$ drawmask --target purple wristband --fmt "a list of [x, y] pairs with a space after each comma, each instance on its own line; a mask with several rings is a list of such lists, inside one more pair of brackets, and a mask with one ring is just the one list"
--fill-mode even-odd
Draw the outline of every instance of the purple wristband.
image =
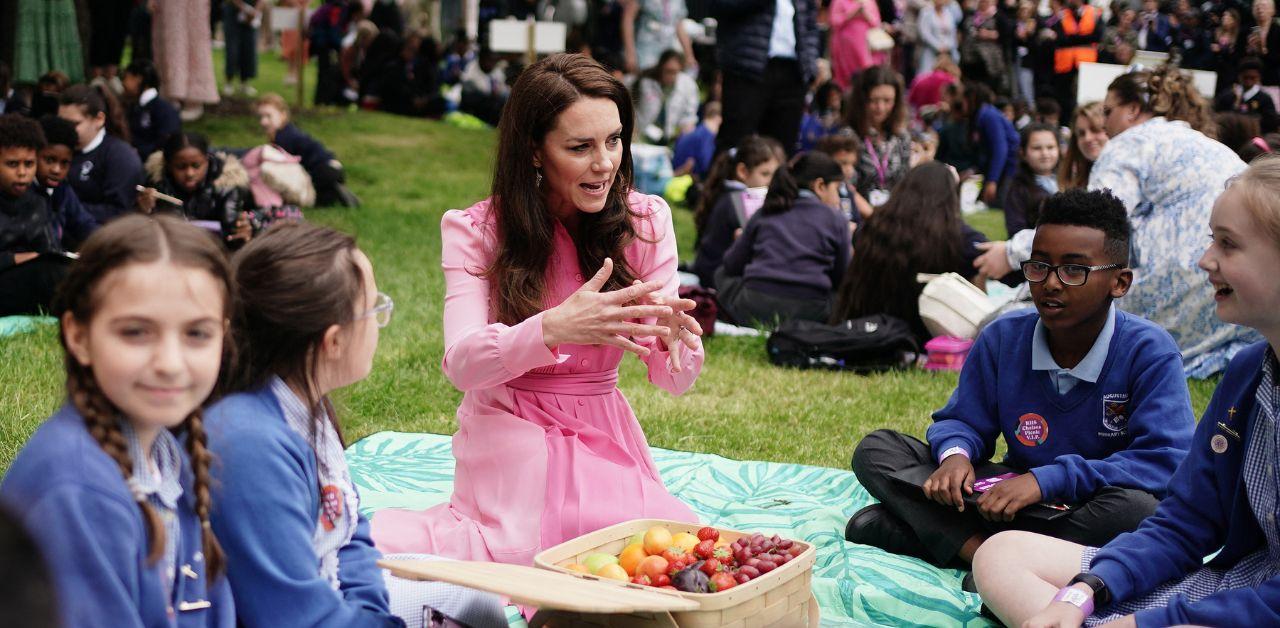
[[1081, 610], [1086, 618], [1093, 614], [1094, 606], [1093, 597], [1091, 593], [1087, 593], [1078, 589], [1073, 586], [1067, 586], [1059, 590], [1053, 599], [1053, 602], [1064, 602], [1077, 607]]

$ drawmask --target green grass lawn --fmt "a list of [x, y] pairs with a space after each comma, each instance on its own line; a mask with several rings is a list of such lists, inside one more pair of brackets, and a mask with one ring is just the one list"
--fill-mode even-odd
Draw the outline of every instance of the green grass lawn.
[[[461, 130], [436, 122], [374, 113], [327, 110], [296, 115], [300, 126], [326, 143], [346, 164], [350, 186], [366, 203], [359, 210], [312, 210], [307, 218], [351, 232], [374, 263], [380, 288], [396, 300], [396, 319], [383, 333], [373, 373], [367, 380], [335, 394], [347, 437], [353, 440], [380, 430], [451, 433], [456, 429], [454, 413], [462, 395], [441, 374], [443, 277], [440, 268], [440, 217], [446, 209], [466, 207], [487, 195], [495, 135], [490, 131]], [[849, 373], [784, 370], [768, 364], [762, 338], [715, 337], [706, 341], [707, 358], [701, 377], [690, 392], [675, 398], [647, 383], [642, 363], [633, 358], [624, 359], [620, 387], [630, 400], [653, 446], [712, 453], [732, 458], [791, 462], [847, 468], [855, 442], [868, 432], [885, 426], [922, 436], [932, 411], [944, 404], [957, 379], [955, 374], [914, 372], [861, 376]], [[0, 470], [6, 469], [31, 433], [62, 401], [61, 351], [53, 327], [38, 332], [0, 340]], [[192, 127], [208, 134], [216, 145], [248, 146], [261, 141], [253, 118], [243, 116], [209, 117]], [[674, 212], [682, 257], [692, 256], [692, 216], [679, 208]], [[282, 91], [283, 64], [265, 56], [259, 89]], [[1003, 237], [1002, 219], [993, 212], [970, 217], [973, 223], [993, 237]], [[1191, 382], [1196, 413], [1204, 410], [1213, 382]]]

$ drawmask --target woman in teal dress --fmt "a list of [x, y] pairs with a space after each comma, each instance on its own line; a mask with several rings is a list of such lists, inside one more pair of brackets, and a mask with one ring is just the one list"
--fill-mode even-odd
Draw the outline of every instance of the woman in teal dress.
[[58, 70], [66, 74], [73, 83], [83, 82], [84, 78], [84, 59], [77, 22], [75, 0], [18, 0], [14, 36], [14, 83], [35, 83], [42, 74], [52, 70]]

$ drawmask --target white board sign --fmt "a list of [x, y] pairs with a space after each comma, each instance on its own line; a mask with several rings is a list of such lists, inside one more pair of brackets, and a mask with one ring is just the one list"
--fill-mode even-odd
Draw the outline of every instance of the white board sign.
[[[1127, 71], [1128, 67], [1114, 64], [1090, 63], [1082, 63], [1079, 68], [1076, 102], [1081, 104], [1094, 101], [1100, 102], [1105, 99], [1107, 88], [1114, 79]], [[1216, 86], [1217, 72], [1194, 70], [1181, 70], [1192, 74], [1194, 83], [1198, 91], [1205, 97], [1211, 100], [1215, 95], [1214, 91]]]
[[[270, 17], [271, 30], [274, 32], [280, 32], [286, 30], [293, 30], [297, 28], [298, 18], [298, 9], [294, 7], [272, 7]], [[309, 22], [309, 19], [314, 10], [308, 9], [304, 21], [304, 25]]]
[[[489, 21], [489, 46], [492, 51], [504, 53], [524, 53], [528, 51], [529, 45], [528, 39], [530, 33], [529, 22], [511, 19]], [[550, 54], [563, 52], [566, 46], [567, 24], [555, 22], [539, 21], [533, 23], [534, 48], [537, 54]]]

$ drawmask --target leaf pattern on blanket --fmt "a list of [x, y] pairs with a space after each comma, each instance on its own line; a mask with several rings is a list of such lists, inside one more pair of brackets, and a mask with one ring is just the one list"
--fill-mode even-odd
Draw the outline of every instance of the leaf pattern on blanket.
[[[735, 461], [718, 456], [653, 448], [651, 453], [669, 490], [692, 508], [703, 522], [723, 527], [801, 539], [818, 547], [813, 583], [824, 626], [950, 626], [983, 627], [994, 625], [979, 615], [979, 597], [960, 591], [962, 571], [937, 569], [921, 561], [846, 542], [842, 535], [847, 520], [855, 511], [873, 501], [850, 471], [791, 464]], [[352, 444], [347, 450], [352, 476], [361, 496], [361, 509], [367, 516], [383, 508], [425, 508], [447, 501], [451, 492], [454, 466], [450, 436], [380, 432]], [[512, 614], [514, 625], [522, 623]]]

